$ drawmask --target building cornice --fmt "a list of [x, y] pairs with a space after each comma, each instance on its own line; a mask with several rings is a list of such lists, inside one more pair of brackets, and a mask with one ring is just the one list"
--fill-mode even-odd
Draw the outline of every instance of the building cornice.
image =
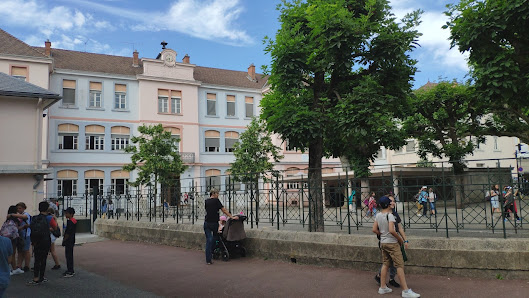
[[261, 89], [248, 88], [244, 88], [231, 86], [218, 85], [212, 84], [202, 84], [201, 83], [200, 88], [205, 88], [221, 90], [233, 91], [247, 93], [257, 93], [261, 95], [262, 95], [262, 93]]
[[17, 61], [30, 62], [47, 64], [51, 64], [53, 63], [53, 59], [52, 58], [44, 57], [38, 57], [24, 56], [18, 55], [0, 54], [0, 60], [6, 60]]
[[175, 79], [163, 77], [152, 76], [141, 74], [140, 74], [136, 76], [137, 80], [142, 80], [160, 82], [176, 83], [183, 84], [199, 86], [201, 85], [201, 81], [189, 80]]
[[136, 76], [129, 75], [113, 74], [95, 72], [81, 71], [77, 70], [61, 69], [55, 69], [53, 73], [53, 74], [64, 75], [68, 75], [85, 76], [113, 79], [117, 79], [126, 80], [137, 81]]

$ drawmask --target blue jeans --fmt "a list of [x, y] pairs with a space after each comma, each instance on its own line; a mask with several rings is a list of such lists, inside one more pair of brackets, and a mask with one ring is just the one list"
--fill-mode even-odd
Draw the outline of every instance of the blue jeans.
[[215, 239], [216, 237], [215, 236], [218, 230], [219, 224], [218, 222], [204, 222], [204, 230], [206, 237], [206, 249], [205, 253], [206, 257], [206, 261], [207, 263], [211, 263], [212, 259], [212, 252], [214, 244]]

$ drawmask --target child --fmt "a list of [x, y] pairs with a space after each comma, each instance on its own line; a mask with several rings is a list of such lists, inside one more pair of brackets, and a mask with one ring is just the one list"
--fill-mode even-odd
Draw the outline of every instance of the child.
[[[57, 236], [55, 236], [53, 232], [49, 234], [51, 239], [50, 253], [52, 257], [55, 264], [51, 269], [53, 270], [57, 270], [61, 268], [58, 258], [55, 248], [55, 242], [57, 238]], [[54, 209], [50, 207], [48, 210], [48, 214], [51, 216], [56, 220], [58, 219], [55, 216], [55, 211]]]
[[64, 236], [62, 244], [65, 248], [65, 253], [67, 264], [67, 271], [63, 273], [63, 277], [67, 278], [72, 277], [75, 275], [74, 269], [73, 250], [75, 243], [76, 224], [77, 222], [74, 217], [75, 211], [73, 207], [68, 207], [64, 212], [64, 214], [67, 219], [67, 224], [66, 228], [64, 232]]
[[219, 234], [223, 232], [222, 231], [226, 223], [227, 219], [227, 217], [223, 215], [221, 217], [220, 215], [219, 221], [219, 225], [218, 232]]
[[382, 294], [390, 293], [393, 291], [386, 286], [386, 278], [389, 266], [392, 264], [397, 268], [397, 275], [401, 283], [403, 289], [402, 293], [402, 297], [420, 297], [420, 294], [418, 294], [409, 289], [406, 282], [404, 271], [404, 262], [400, 246], [405, 244], [403, 237], [396, 232], [395, 225], [396, 219], [392, 213], [395, 203], [387, 197], [385, 196], [380, 199], [379, 203], [382, 210], [376, 216], [372, 229], [373, 233], [380, 235], [380, 239], [383, 263], [380, 279], [381, 278], [380, 288], [377, 293]]

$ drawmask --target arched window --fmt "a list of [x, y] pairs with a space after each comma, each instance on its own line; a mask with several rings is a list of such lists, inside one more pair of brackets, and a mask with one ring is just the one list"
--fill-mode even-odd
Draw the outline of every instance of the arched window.
[[78, 172], [73, 170], [62, 170], [57, 172], [57, 196], [73, 196], [77, 195], [77, 186]]
[[59, 124], [58, 127], [58, 150], [78, 150], [78, 144], [79, 126], [74, 124]]
[[205, 131], [205, 152], [219, 152], [220, 144], [220, 133], [217, 131], [211, 130], [207, 130], [209, 131]]

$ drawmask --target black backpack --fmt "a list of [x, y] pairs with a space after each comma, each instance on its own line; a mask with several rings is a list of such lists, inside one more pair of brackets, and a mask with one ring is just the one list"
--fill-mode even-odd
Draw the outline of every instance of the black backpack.
[[33, 217], [30, 224], [31, 234], [30, 238], [32, 242], [37, 242], [45, 240], [50, 240], [50, 228], [47, 220], [47, 216], [42, 214]]

